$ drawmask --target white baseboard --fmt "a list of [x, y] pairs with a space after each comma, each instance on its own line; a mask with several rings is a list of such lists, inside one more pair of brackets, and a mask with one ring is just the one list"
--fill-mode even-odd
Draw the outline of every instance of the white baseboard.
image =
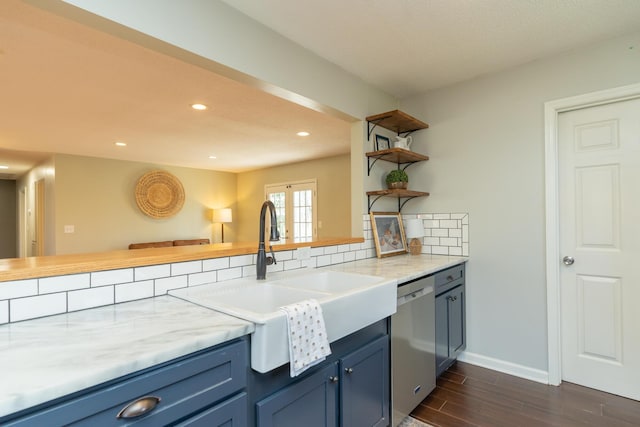
[[458, 356], [458, 360], [464, 362], [518, 377], [544, 384], [549, 384], [549, 377], [548, 372], [501, 360], [465, 351]]

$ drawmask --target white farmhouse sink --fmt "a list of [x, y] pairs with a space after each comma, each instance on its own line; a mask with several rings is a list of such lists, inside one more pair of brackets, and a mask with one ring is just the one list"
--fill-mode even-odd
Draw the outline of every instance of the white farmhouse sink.
[[271, 280], [260, 282], [254, 279], [241, 279], [174, 290], [168, 292], [174, 296], [255, 323], [255, 330], [251, 337], [251, 365], [254, 370], [264, 373], [289, 362], [289, 358], [285, 316], [279, 307], [308, 299], [316, 299], [323, 309], [328, 338], [330, 343], [367, 326], [394, 313], [396, 309], [396, 281], [373, 276], [327, 270], [297, 270], [299, 271], [271, 274]]

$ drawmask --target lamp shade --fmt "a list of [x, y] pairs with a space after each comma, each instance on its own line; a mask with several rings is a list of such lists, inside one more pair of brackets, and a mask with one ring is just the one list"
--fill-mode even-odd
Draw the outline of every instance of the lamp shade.
[[404, 221], [405, 234], [408, 239], [424, 237], [424, 233], [425, 235], [422, 219], [417, 218], [415, 219], [408, 219]]
[[232, 209], [228, 208], [224, 208], [220, 209], [213, 209], [212, 220], [213, 223], [231, 223], [232, 221]]

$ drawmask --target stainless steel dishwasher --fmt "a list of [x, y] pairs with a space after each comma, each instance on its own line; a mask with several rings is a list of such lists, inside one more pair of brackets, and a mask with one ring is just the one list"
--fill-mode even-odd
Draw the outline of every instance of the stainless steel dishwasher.
[[396, 427], [435, 387], [435, 327], [434, 276], [429, 276], [399, 285], [397, 295], [397, 311], [391, 318], [391, 367], [392, 395], [391, 427]]

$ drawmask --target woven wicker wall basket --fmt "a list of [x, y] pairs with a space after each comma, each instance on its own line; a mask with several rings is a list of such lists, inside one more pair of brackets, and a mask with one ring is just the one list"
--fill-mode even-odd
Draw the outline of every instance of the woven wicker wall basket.
[[173, 175], [164, 171], [157, 170], [145, 174], [137, 181], [135, 192], [136, 203], [141, 211], [152, 218], [168, 218], [173, 216], [179, 212], [182, 208], [184, 203], [184, 188], [178, 179]]

